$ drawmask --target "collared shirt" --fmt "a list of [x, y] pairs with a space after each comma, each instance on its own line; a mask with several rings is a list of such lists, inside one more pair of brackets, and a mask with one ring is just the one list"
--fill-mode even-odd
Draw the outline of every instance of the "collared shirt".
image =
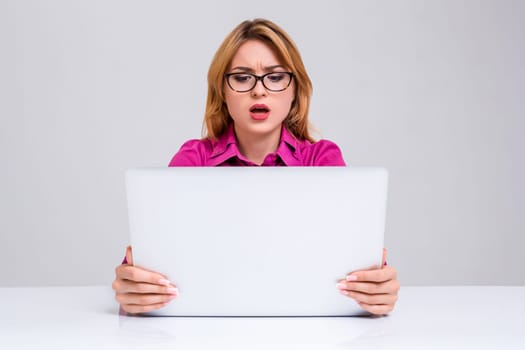
[[[216, 140], [204, 139], [195, 139], [185, 142], [171, 160], [168, 166], [255, 166], [258, 165], [249, 160], [240, 153], [232, 124], [231, 124], [225, 133]], [[305, 140], [298, 140], [283, 126], [282, 128], [280, 142], [276, 151], [267, 155], [261, 165], [264, 166], [346, 166], [341, 151], [335, 143], [327, 140], [322, 140], [312, 143]]]

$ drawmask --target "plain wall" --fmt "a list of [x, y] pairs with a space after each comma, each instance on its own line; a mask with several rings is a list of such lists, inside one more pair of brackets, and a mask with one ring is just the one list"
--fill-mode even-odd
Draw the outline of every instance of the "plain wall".
[[0, 0], [0, 286], [109, 284], [129, 242], [123, 171], [136, 166], [166, 166], [185, 139], [200, 137], [205, 100], [207, 68], [216, 49], [230, 30], [242, 20], [264, 16], [286, 29], [298, 44], [315, 87], [310, 116], [321, 137], [338, 142], [349, 165], [384, 165], [391, 171], [386, 236], [390, 264], [397, 268], [403, 285], [497, 284], [525, 285], [523, 266], [525, 196], [524, 133], [525, 81], [525, 1], [418, 1], [268, 1], [258, 2], [232, 1], [10, 1]]

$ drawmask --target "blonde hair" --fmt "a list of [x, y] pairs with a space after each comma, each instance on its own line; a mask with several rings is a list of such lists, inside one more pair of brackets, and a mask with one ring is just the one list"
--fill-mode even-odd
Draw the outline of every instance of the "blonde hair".
[[303, 140], [314, 141], [309, 132], [309, 126], [308, 115], [310, 99], [312, 92], [312, 84], [305, 68], [298, 49], [295, 44], [286, 32], [271, 21], [263, 19], [256, 19], [242, 22], [227, 36], [213, 57], [208, 73], [208, 91], [203, 129], [203, 136], [212, 139], [216, 139], [225, 132], [232, 120], [224, 100], [224, 76], [231, 62], [239, 47], [248, 40], [258, 40], [270, 46], [275, 52], [282, 64], [293, 73], [295, 82], [295, 96], [289, 113], [284, 122], [285, 126], [292, 135], [298, 139]]

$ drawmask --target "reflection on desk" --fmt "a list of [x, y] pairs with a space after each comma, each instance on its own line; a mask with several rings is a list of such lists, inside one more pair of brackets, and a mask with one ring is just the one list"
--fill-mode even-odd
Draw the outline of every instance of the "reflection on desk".
[[2, 301], [2, 314], [0, 318], [0, 349], [7, 349], [133, 349], [137, 348], [152, 349], [220, 348], [235, 349], [460, 349], [490, 349], [502, 346], [506, 349], [525, 349], [525, 287], [402, 287], [400, 298], [395, 311], [386, 317], [259, 318], [185, 317], [139, 317], [120, 315], [110, 287], [43, 287], [39, 288], [0, 288], [0, 297]]

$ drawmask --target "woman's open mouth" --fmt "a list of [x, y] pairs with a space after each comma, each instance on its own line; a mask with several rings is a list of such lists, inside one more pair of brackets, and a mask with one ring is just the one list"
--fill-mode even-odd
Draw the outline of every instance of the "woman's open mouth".
[[268, 118], [270, 114], [270, 109], [267, 105], [263, 104], [255, 104], [250, 107], [250, 115], [252, 119], [259, 120], [264, 120]]

